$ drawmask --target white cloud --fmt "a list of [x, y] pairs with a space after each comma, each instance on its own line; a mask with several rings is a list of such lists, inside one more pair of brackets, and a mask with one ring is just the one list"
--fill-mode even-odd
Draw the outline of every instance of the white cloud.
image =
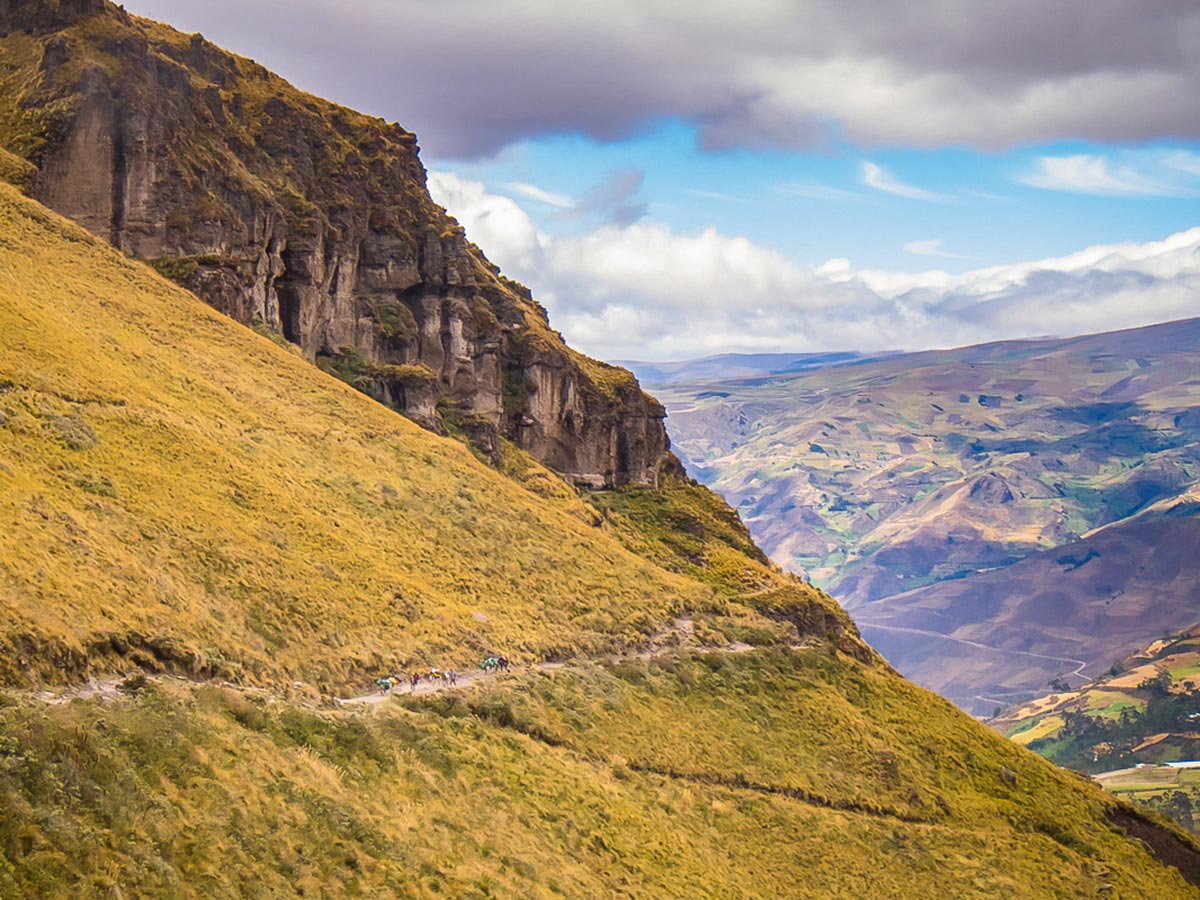
[[1012, 198], [992, 192], [971, 188], [961, 188], [960, 193], [964, 195], [993, 202], [1010, 202]]
[[638, 196], [644, 180], [644, 172], [639, 169], [630, 167], [613, 171], [588, 189], [567, 208], [555, 214], [562, 220], [574, 220], [589, 219], [619, 226], [630, 225], [646, 215], [648, 204]]
[[688, 188], [684, 191], [690, 195], [713, 200], [741, 205], [759, 205], [748, 198], [732, 195], [726, 193], [696, 188]]
[[541, 267], [541, 240], [530, 218], [516, 202], [509, 198], [488, 193], [482, 183], [463, 179], [452, 173], [430, 171], [427, 180], [429, 191], [435, 201], [448, 209], [464, 227], [470, 240], [482, 247], [490, 258], [511, 271], [531, 273]]
[[[554, 208], [553, 217], [559, 221], [589, 221], [625, 225], [630, 224], [645, 216], [648, 204], [638, 196], [645, 176], [642, 170], [626, 168], [612, 171], [577, 197], [554, 193], [527, 182], [507, 182], [501, 186], [507, 193], [530, 199]], [[440, 184], [429, 186], [436, 201], [441, 202], [438, 191], [444, 193], [467, 191], [474, 195], [481, 195], [484, 189], [483, 183], [462, 181], [447, 173], [439, 173]], [[490, 215], [497, 213], [496, 204], [490, 200], [486, 212]], [[474, 200], [469, 208], [479, 210], [478, 200]], [[505, 206], [504, 217], [511, 217], [512, 211]], [[532, 227], [522, 222], [521, 231]], [[442, 205], [453, 205], [449, 200]]]
[[860, 203], [865, 199], [861, 194], [847, 190], [817, 183], [788, 182], [778, 185], [775, 189], [778, 193], [788, 196], [823, 201], [843, 203]]
[[[848, 259], [831, 259], [818, 267], [802, 266], [776, 251], [711, 229], [680, 235], [663, 224], [646, 219], [624, 227], [611, 225], [570, 237], [538, 235], [530, 219], [512, 201], [489, 194], [481, 184], [431, 172], [431, 188], [468, 229], [468, 233], [507, 274], [527, 284], [551, 312], [552, 322], [574, 346], [601, 358], [681, 359], [728, 351], [878, 350], [944, 347], [999, 339], [1105, 331], [1200, 314], [1200, 226], [1156, 242], [1097, 245], [1068, 255], [952, 275], [944, 271], [899, 272], [856, 269]], [[935, 241], [914, 241], [918, 249], [941, 250]]]
[[817, 275], [833, 281], [845, 281], [854, 278], [854, 272], [851, 261], [843, 256], [829, 259], [815, 270]]
[[573, 205], [570, 197], [546, 191], [532, 184], [524, 182], [511, 182], [504, 185], [508, 190], [522, 196], [527, 197], [557, 208], [564, 209], [569, 208]]
[[1167, 165], [1176, 170], [1191, 175], [1200, 176], [1200, 155], [1183, 151], [1179, 151], [1168, 154], [1165, 161]]
[[910, 254], [917, 255], [931, 256], [950, 259], [966, 259], [970, 257], [944, 250], [942, 239], [911, 240], [902, 247], [903, 251]]
[[861, 180], [863, 184], [876, 190], [889, 194], [912, 199], [935, 202], [944, 202], [949, 199], [944, 195], [902, 182], [876, 164], [864, 160], [861, 165]]
[[1110, 167], [1109, 161], [1104, 157], [1085, 154], [1058, 157], [1048, 156], [1039, 158], [1036, 171], [1018, 177], [1018, 181], [1031, 186], [1049, 190], [1106, 196], [1139, 196], [1156, 195], [1165, 196], [1177, 193], [1177, 189], [1168, 184], [1150, 177], [1129, 166]]

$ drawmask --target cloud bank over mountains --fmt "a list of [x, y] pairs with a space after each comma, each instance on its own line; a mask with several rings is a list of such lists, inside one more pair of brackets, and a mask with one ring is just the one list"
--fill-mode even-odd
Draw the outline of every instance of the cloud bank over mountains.
[[[1200, 226], [1154, 242], [1093, 246], [1062, 257], [984, 268], [955, 276], [937, 269], [914, 273], [856, 269], [848, 259], [833, 259], [818, 267], [802, 265], [771, 249], [709, 228], [683, 235], [654, 220], [607, 224], [579, 235], [543, 235], [516, 201], [487, 191], [484, 185], [447, 173], [431, 172], [430, 190], [505, 273], [527, 284], [551, 311], [552, 321], [574, 346], [601, 358], [682, 359], [733, 351], [878, 350], [947, 347], [1008, 338], [1073, 335], [1200, 315]], [[919, 243], [937, 249], [936, 239]]]
[[[1014, 0], [994, 4], [941, 0], [905, 4], [866, 0], [726, 0], [682, 5], [664, 0], [581, 0], [558, 6], [537, 0], [290, 0], [283, 16], [277, 0], [127, 0], [128, 6], [252, 55], [309, 90], [415, 128], [433, 169], [470, 171], [477, 180], [434, 171], [430, 187], [504, 271], [533, 288], [570, 341], [602, 358], [678, 359], [731, 350], [908, 349], [1110, 329], [1200, 314], [1195, 200], [1200, 191], [1200, 5], [1193, 0]], [[1175, 232], [1167, 241], [1097, 246], [1065, 257], [981, 268], [999, 260], [1027, 259], [1129, 235], [1143, 240]], [[819, 266], [800, 263], [770, 242], [812, 260], [838, 256]], [[929, 271], [898, 272], [911, 262]]]
[[962, 145], [987, 149], [1068, 139], [1111, 141], [1199, 137], [1200, 6], [1191, 0], [1126, 3], [1107, 0], [1014, 0], [993, 4], [938, 0], [914, 4], [881, 3], [876, 0], [747, 0], [683, 5], [665, 0], [578, 0], [556, 11], [539, 0], [458, 0], [454, 2], [291, 0], [285, 17], [274, 0], [134, 0], [130, 6], [239, 47], [248, 32], [271, 45], [271, 65], [350, 104], [419, 125], [423, 143], [441, 159], [489, 156], [509, 143], [546, 134], [581, 133], [603, 141], [625, 136], [653, 120], [672, 116], [698, 125], [701, 144], [714, 148], [807, 148], [844, 140], [860, 147]]

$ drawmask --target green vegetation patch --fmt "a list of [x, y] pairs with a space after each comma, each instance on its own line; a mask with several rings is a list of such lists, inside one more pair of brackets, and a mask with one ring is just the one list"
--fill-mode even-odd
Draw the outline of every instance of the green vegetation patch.
[[372, 308], [382, 335], [393, 346], [406, 346], [412, 344], [418, 336], [418, 325], [410, 309], [400, 301], [387, 302], [376, 300]]
[[[669, 570], [694, 578], [712, 587], [715, 606], [710, 603], [699, 609], [721, 609], [728, 616], [729, 604], [786, 625], [791, 633], [775, 631], [767, 642], [803, 640], [807, 635], [834, 639], [844, 651], [866, 658], [872, 652], [859, 640], [855, 625], [832, 598], [796, 576], [783, 572], [769, 562], [753, 542], [741, 518], [714, 493], [690, 480], [664, 478], [659, 487], [631, 486], [613, 491], [592, 492], [585, 497], [601, 514], [604, 527], [632, 551]], [[705, 623], [711, 643], [750, 638], [755, 644], [764, 641], [768, 633], [746, 634], [732, 620], [721, 623]]]

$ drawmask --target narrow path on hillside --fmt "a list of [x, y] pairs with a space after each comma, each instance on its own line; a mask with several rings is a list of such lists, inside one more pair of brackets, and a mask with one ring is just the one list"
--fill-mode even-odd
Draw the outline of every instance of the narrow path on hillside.
[[[475, 671], [458, 675], [456, 683], [452, 684], [445, 679], [430, 681], [422, 679], [414, 689], [410, 683], [402, 682], [387, 692], [376, 691], [369, 694], [348, 698], [335, 698], [335, 702], [344, 705], [381, 703], [393, 695], [420, 695], [460, 689], [504, 675], [541, 671], [549, 671], [564, 668], [569, 663], [559, 662], [540, 662], [522, 666], [512, 665], [508, 673]], [[752, 644], [734, 643], [720, 647], [667, 647], [620, 656], [606, 657], [611, 661], [645, 660], [684, 650], [707, 654], [730, 654], [750, 652], [756, 649]], [[809, 649], [803, 645], [792, 645], [789, 649], [796, 650]], [[599, 660], [592, 659], [579, 662], [594, 662]]]
[[[495, 671], [487, 672], [477, 669], [456, 673], [456, 682], [452, 684], [446, 679], [431, 680], [424, 676], [414, 688], [408, 680], [403, 680], [385, 693], [377, 689], [367, 694], [346, 698], [334, 697], [326, 699], [343, 706], [380, 704], [394, 695], [422, 695], [466, 688], [508, 674], [551, 671], [564, 668], [575, 662], [583, 663], [603, 660], [614, 662], [649, 659], [683, 651], [707, 654], [728, 654], [745, 653], [759, 648], [739, 641], [718, 647], [688, 646], [695, 633], [690, 615], [684, 613], [651, 638], [642, 649], [600, 658], [565, 661], [542, 661], [521, 665], [511, 665], [507, 673]], [[76, 699], [112, 700], [121, 694], [124, 685], [133, 675], [127, 673], [119, 676], [90, 677], [86, 682], [70, 686], [60, 691], [45, 690], [32, 692], [31, 697], [51, 705], [61, 704]], [[164, 679], [191, 680], [177, 675], [140, 673], [147, 681], [158, 681]], [[267, 688], [218, 682], [232, 687], [273, 696], [273, 692]], [[794, 651], [811, 649], [811, 642], [788, 645]], [[297, 681], [294, 686], [299, 689], [303, 684]]]
[[90, 677], [86, 682], [69, 687], [58, 694], [50, 690], [37, 692], [34, 696], [46, 703], [53, 705], [61, 704], [74, 699], [98, 699], [105, 700], [113, 698], [118, 694], [121, 684], [125, 682], [128, 676], [123, 675], [103, 678]]
[[[713, 653], [730, 654], [747, 652], [756, 649], [753, 645], [737, 642], [718, 647], [686, 647], [687, 642], [693, 638], [694, 630], [691, 615], [684, 614], [675, 619], [667, 628], [652, 637], [647, 647], [630, 653], [605, 657], [612, 661], [645, 660], [684, 650], [708, 654]], [[377, 690], [369, 694], [348, 698], [340, 698], [335, 701], [343, 705], [381, 703], [393, 695], [419, 695], [464, 688], [499, 676], [505, 673], [473, 671], [458, 674], [454, 685], [445, 679], [429, 680], [423, 677], [415, 687], [405, 680], [386, 692]], [[546, 661], [520, 666], [512, 665], [509, 672], [549, 671], [562, 668], [568, 663]], [[804, 643], [790, 646], [792, 650], [809, 649]]]
[[[424, 676], [414, 687], [410, 682], [402, 681], [387, 691], [377, 690], [369, 694], [348, 698], [335, 698], [335, 702], [345, 705], [381, 703], [393, 695], [421, 695], [465, 688], [484, 681], [499, 677], [506, 673], [498, 672], [473, 671], [456, 674], [455, 684], [444, 678], [430, 681]], [[509, 673], [536, 671], [546, 671], [562, 667], [564, 663], [552, 662], [543, 662], [520, 666], [510, 666]]]

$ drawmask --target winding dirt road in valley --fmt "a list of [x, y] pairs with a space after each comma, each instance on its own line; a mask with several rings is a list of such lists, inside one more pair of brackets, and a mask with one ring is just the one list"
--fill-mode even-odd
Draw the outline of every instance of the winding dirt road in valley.
[[[1091, 679], [1082, 672], [1089, 663], [1078, 659], [996, 647], [978, 642], [938, 632], [903, 626], [887, 625], [860, 618], [855, 620], [862, 630], [874, 629], [893, 633], [910, 634], [947, 641], [967, 646], [975, 649], [1011, 657], [1015, 656], [1074, 666], [1075, 668], [1061, 677], [1079, 677], [1086, 681]], [[1032, 699], [1044, 692], [1026, 690], [1024, 691], [996, 692], [988, 696], [978, 694], [970, 695], [969, 698], [1002, 705], [1008, 705], [1025, 700]], [[947, 699], [955, 700], [964, 699], [963, 697], [946, 693]]]

